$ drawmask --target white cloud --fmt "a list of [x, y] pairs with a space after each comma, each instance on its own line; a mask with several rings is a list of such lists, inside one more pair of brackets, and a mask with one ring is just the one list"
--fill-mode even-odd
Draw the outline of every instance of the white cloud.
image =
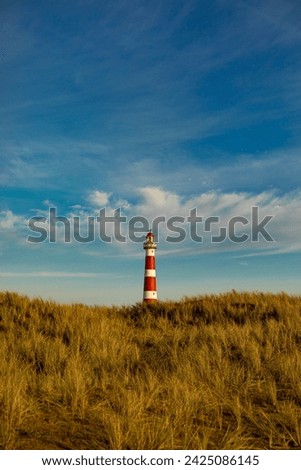
[[95, 190], [91, 192], [88, 197], [88, 200], [92, 205], [100, 208], [103, 207], [107, 205], [109, 201], [109, 199], [112, 193], [108, 192], [101, 191], [97, 190]]
[[132, 206], [127, 200], [123, 199], [118, 199], [120, 200], [117, 200], [116, 204], [116, 208], [120, 208], [126, 211], [130, 210]]
[[[195, 207], [198, 215], [204, 219], [198, 225], [198, 233], [204, 236], [204, 240], [211, 240], [211, 236], [219, 233], [220, 227], [226, 227], [229, 233], [229, 221], [234, 217], [243, 217], [250, 222], [246, 225], [237, 222], [235, 226], [235, 233], [238, 237], [245, 232], [249, 238], [248, 243], [234, 243], [228, 240], [220, 244], [206, 245], [206, 251], [210, 249], [219, 250], [223, 248], [244, 251], [252, 248], [252, 250], [263, 249], [275, 252], [299, 251], [301, 247], [301, 191], [295, 191], [282, 195], [278, 195], [272, 191], [265, 191], [258, 194], [253, 194], [245, 192], [239, 192], [225, 193], [213, 191], [190, 198], [184, 198], [175, 193], [154, 187], [147, 187], [138, 189], [138, 194], [142, 195], [142, 200], [135, 207], [137, 213], [147, 218], [151, 225], [153, 218], [163, 216], [167, 221], [170, 217], [179, 216], [184, 217], [186, 222], [181, 226], [188, 230], [187, 218]], [[252, 215], [252, 207], [258, 207], [258, 217], [253, 213], [253, 227], [258, 226], [268, 215], [273, 217], [264, 227], [275, 242], [267, 242], [259, 233], [258, 240], [251, 242], [250, 236]], [[216, 216], [220, 217], [220, 222], [212, 225], [212, 233], [204, 234], [204, 221], [210, 216]], [[173, 236], [164, 223], [159, 225], [159, 236], [165, 240], [167, 234]], [[183, 245], [190, 246], [187, 239]], [[173, 248], [167, 244], [166, 249]]]
[[3, 230], [9, 230], [17, 228], [19, 226], [24, 226], [26, 222], [25, 217], [14, 214], [11, 210], [0, 211], [0, 229]]
[[179, 211], [181, 206], [180, 196], [176, 194], [169, 191], [164, 190], [158, 187], [146, 187], [137, 189], [137, 194], [141, 196], [143, 200], [142, 204], [138, 204], [135, 209], [143, 215], [143, 213], [147, 213], [149, 215], [160, 212], [162, 213], [167, 208], [168, 211]]
[[[301, 247], [301, 191], [294, 191], [283, 194], [278, 194], [274, 191], [263, 191], [258, 193], [210, 191], [191, 197], [184, 197], [174, 191], [169, 191], [161, 187], [153, 186], [144, 186], [136, 189], [136, 201], [129, 204], [126, 200], [122, 205], [119, 199], [115, 207], [112, 203], [106, 208], [106, 215], [114, 216], [114, 209], [121, 208], [121, 216], [127, 216], [127, 222], [122, 222], [121, 233], [127, 237], [127, 243], [117, 243], [120, 250], [116, 251], [116, 256], [127, 252], [129, 256], [135, 252], [135, 244], [128, 243], [129, 228], [128, 223], [132, 217], [140, 216], [145, 218], [150, 226], [154, 225], [154, 220], [159, 217], [165, 217], [165, 222], [158, 224], [158, 231], [160, 247], [162, 254], [174, 253], [174, 250], [179, 250], [183, 255], [195, 253], [195, 244], [191, 240], [190, 235], [191, 225], [187, 222], [192, 210], [196, 208], [196, 215], [203, 220], [197, 224], [197, 233], [203, 236], [204, 243], [202, 245], [207, 251], [215, 251], [223, 249], [244, 252], [252, 249], [253, 252], [265, 250], [271, 253], [278, 253], [290, 251], [299, 251]], [[239, 236], [245, 233], [248, 235], [248, 243], [233, 243], [228, 236], [224, 243], [211, 243], [211, 237], [220, 233], [220, 228], [225, 226], [229, 234], [229, 222], [234, 217], [243, 217], [249, 221], [247, 225], [237, 222], [235, 226], [235, 234]], [[187, 236], [181, 244], [175, 243], [166, 243], [166, 236], [177, 237], [167, 226], [167, 220], [172, 217], [183, 217], [184, 223], [175, 224], [185, 229]], [[91, 213], [89, 213], [89, 208], [79, 214], [84, 228], [88, 216], [94, 214], [96, 201], [102, 206], [109, 202], [109, 194], [101, 191], [94, 191], [90, 193]], [[273, 239], [273, 242], [267, 242], [260, 233], [257, 241], [251, 241], [251, 221], [253, 216], [253, 226], [261, 223], [268, 215], [273, 217], [264, 227]], [[204, 232], [204, 221], [212, 216], [219, 217], [219, 222], [211, 224], [209, 233]], [[114, 237], [114, 224], [108, 223], [106, 227], [106, 234]], [[258, 216], [252, 215], [252, 207], [258, 207]], [[111, 198], [114, 202], [114, 194]]]
[[[283, 194], [279, 194], [273, 191], [265, 191], [255, 194], [247, 192], [228, 192], [216, 191], [204, 192], [192, 197], [183, 197], [175, 191], [169, 191], [161, 187], [151, 186], [146, 186], [136, 189], [136, 199], [129, 204], [127, 200], [122, 201], [110, 193], [99, 190], [90, 191], [88, 199], [91, 205], [84, 208], [80, 206], [73, 206], [71, 211], [65, 213], [61, 212], [57, 215], [66, 217], [70, 222], [71, 237], [69, 245], [81, 247], [84, 253], [89, 254], [84, 244], [77, 243], [73, 236], [75, 221], [74, 216], [79, 217], [80, 225], [80, 233], [82, 237], [87, 237], [88, 227], [88, 221], [94, 223], [96, 245], [104, 242], [100, 237], [99, 212], [96, 207], [106, 209], [106, 216], [114, 216], [115, 209], [121, 208], [121, 217], [126, 216], [128, 220], [120, 222], [121, 236], [126, 238], [124, 243], [114, 239], [116, 227], [112, 220], [105, 224], [105, 235], [112, 238], [112, 243], [106, 243], [107, 248], [114, 246], [115, 256], [126, 255], [131, 256], [137, 252], [137, 242], [133, 243], [130, 238], [129, 222], [132, 217], [140, 216], [146, 218], [148, 226], [152, 226], [158, 235], [162, 255], [173, 254], [177, 249], [184, 255], [194, 254], [198, 245], [198, 253], [226, 250], [244, 254], [253, 253], [272, 253], [297, 252], [301, 250], [301, 191], [294, 191]], [[30, 233], [29, 228], [24, 236], [27, 219], [8, 210], [0, 212], [0, 228], [3, 234], [2, 243], [11, 241], [4, 235], [12, 230], [17, 238], [24, 241]], [[260, 224], [267, 216], [273, 216], [264, 227], [274, 241], [266, 241], [260, 232], [257, 240], [251, 240], [251, 227]], [[235, 236], [246, 234], [249, 238], [243, 243], [234, 243], [229, 234], [229, 224], [233, 217], [244, 217], [247, 223], [243, 224], [237, 219], [235, 226]], [[181, 242], [170, 242], [171, 237], [175, 240], [179, 233], [166, 224], [171, 217], [182, 217], [183, 221], [177, 221], [173, 227], [179, 227], [185, 230], [186, 236]], [[203, 242], [199, 243], [191, 237], [191, 224], [188, 219], [192, 214], [192, 209], [196, 209], [196, 217], [203, 217], [198, 221], [196, 231], [198, 235], [203, 237]], [[64, 244], [65, 236], [65, 226], [59, 221], [55, 226], [57, 243]], [[220, 243], [212, 243], [212, 237], [217, 236], [224, 227], [228, 230], [226, 239]], [[36, 212], [37, 217], [42, 214], [46, 217], [46, 222], [41, 222], [37, 225], [43, 226], [50, 234], [49, 213], [45, 211]], [[219, 221], [211, 224], [209, 230], [205, 231], [205, 221], [210, 217], [219, 217]], [[258, 216], [252, 214], [252, 207], [258, 207]], [[156, 226], [155, 221], [157, 217], [165, 218]], [[86, 246], [93, 244], [93, 239], [88, 238], [89, 242]], [[143, 237], [143, 233], [139, 232], [135, 235]]]

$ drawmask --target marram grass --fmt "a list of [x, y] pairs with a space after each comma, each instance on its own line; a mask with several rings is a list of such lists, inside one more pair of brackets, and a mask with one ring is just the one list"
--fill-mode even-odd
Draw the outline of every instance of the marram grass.
[[139, 303], [133, 306], [115, 307], [90, 307], [83, 305], [61, 305], [6, 292], [0, 294], [0, 448], [7, 449], [301, 449], [301, 297], [284, 294], [240, 293], [234, 291], [226, 294], [185, 298], [179, 302], [161, 302], [149, 305]]

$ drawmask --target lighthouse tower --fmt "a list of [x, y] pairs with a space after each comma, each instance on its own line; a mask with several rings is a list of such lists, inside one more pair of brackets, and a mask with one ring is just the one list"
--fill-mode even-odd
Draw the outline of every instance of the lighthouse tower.
[[144, 285], [143, 302], [156, 302], [157, 300], [156, 270], [155, 257], [155, 251], [157, 247], [157, 243], [154, 242], [154, 234], [150, 231], [146, 236], [146, 241], [144, 242], [145, 256], [145, 266]]

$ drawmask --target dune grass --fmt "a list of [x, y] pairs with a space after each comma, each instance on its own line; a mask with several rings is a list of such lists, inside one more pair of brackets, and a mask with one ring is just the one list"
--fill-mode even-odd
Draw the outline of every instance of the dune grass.
[[185, 298], [179, 302], [160, 302], [148, 305], [141, 303], [132, 306], [116, 307], [90, 307], [83, 305], [62, 305], [5, 292], [0, 295], [0, 449], [301, 449], [301, 297], [284, 294], [240, 293], [234, 291], [226, 294]]

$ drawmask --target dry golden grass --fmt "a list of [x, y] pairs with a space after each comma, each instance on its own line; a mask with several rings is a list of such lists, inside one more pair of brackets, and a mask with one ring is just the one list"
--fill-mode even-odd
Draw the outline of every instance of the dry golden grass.
[[149, 305], [139, 303], [133, 306], [115, 307], [89, 307], [82, 305], [61, 305], [6, 292], [0, 295], [0, 448], [5, 449], [301, 449], [301, 298], [285, 294], [239, 293], [233, 291], [227, 294], [185, 298], [180, 302], [161, 302]]

